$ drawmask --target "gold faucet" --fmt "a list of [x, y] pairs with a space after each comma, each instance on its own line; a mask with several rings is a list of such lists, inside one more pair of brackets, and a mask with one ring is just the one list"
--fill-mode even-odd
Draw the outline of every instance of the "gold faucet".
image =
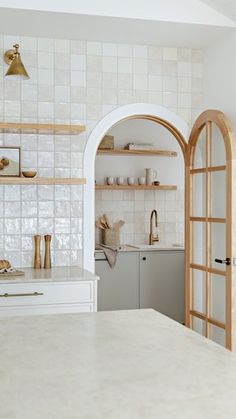
[[157, 215], [157, 211], [155, 209], [151, 212], [150, 219], [150, 228], [149, 241], [149, 245], [153, 245], [154, 243], [159, 241], [159, 239], [158, 234], [154, 235], [153, 232], [153, 216], [155, 216], [155, 227], [158, 227]]

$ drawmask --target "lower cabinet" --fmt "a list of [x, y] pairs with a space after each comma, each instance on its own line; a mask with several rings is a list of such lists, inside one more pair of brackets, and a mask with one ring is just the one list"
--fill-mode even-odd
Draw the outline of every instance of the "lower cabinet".
[[184, 323], [184, 251], [152, 251], [150, 252], [122, 252], [118, 253], [117, 262], [112, 270], [103, 255], [100, 260], [96, 260], [95, 267], [96, 274], [100, 277], [98, 284], [98, 310], [115, 310], [145, 308], [152, 308], [181, 323]]
[[111, 269], [103, 254], [101, 255], [101, 259], [95, 261], [95, 273], [101, 278], [98, 282], [98, 311], [106, 310], [139, 309], [139, 252], [120, 252], [117, 256], [117, 261], [114, 268]]
[[144, 252], [140, 253], [140, 308], [152, 308], [173, 319], [181, 323], [184, 323], [184, 251], [159, 251], [157, 252]]
[[40, 282], [14, 283], [0, 284], [0, 316], [11, 316], [26, 315], [49, 314], [69, 313], [88, 312], [96, 311], [96, 281], [88, 281], [47, 282]]

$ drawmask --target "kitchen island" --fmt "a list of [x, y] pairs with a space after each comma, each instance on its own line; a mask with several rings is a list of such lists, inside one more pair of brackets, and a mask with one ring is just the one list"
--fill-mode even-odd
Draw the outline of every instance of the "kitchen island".
[[0, 419], [172, 419], [234, 419], [236, 410], [236, 355], [230, 352], [170, 319], [152, 310], [132, 310], [82, 314], [70, 314], [18, 317], [0, 319], [1, 340], [0, 389]]

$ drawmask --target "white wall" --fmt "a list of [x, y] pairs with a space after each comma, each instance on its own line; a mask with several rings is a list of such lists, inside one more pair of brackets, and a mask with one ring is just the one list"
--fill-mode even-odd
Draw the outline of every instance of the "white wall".
[[235, 81], [236, 67], [236, 56], [235, 52], [236, 38], [236, 32], [232, 30], [232, 32], [204, 51], [204, 108], [212, 108], [221, 110], [226, 114], [232, 123], [235, 131], [236, 131], [236, 85]]
[[[24, 168], [36, 168], [41, 176], [80, 176], [83, 172], [83, 155], [88, 135], [101, 119], [111, 111], [125, 104], [141, 102], [151, 103], [167, 107], [190, 124], [192, 117], [202, 108], [202, 51], [182, 48], [141, 45], [119, 44], [47, 38], [41, 38], [1, 35], [0, 40], [0, 49], [2, 54], [5, 49], [9, 49], [15, 42], [19, 42], [22, 48], [22, 58], [31, 78], [22, 82], [15, 82], [3, 77], [6, 67], [0, 68], [0, 119], [6, 121], [72, 123], [85, 123], [87, 132], [80, 136], [46, 136], [7, 134], [0, 136], [0, 145], [20, 145], [22, 149], [22, 162]], [[83, 236], [83, 188], [63, 186], [0, 186], [0, 257], [10, 259], [14, 265], [31, 267], [33, 258], [33, 234], [53, 234], [53, 264], [59, 265], [82, 264]]]

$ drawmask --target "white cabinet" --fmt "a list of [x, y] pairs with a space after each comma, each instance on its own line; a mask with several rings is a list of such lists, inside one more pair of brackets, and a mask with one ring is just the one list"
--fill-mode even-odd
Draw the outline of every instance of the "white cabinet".
[[170, 317], [179, 322], [184, 323], [184, 251], [161, 251], [155, 252], [151, 252], [140, 252], [140, 308], [152, 308]]
[[97, 306], [96, 302], [97, 296], [97, 278], [92, 274], [78, 268], [54, 268], [50, 271], [46, 270], [37, 271], [27, 268], [25, 277], [19, 282], [14, 282], [14, 280], [0, 282], [0, 316], [34, 315], [41, 314], [75, 313], [80, 312], [91, 312], [96, 311]]

